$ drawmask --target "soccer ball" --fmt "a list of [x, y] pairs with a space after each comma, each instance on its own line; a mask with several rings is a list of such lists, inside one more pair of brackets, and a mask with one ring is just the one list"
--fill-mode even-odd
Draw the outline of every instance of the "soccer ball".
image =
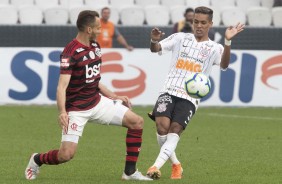
[[185, 86], [184, 86], [186, 91], [188, 95], [194, 98], [198, 98], [197, 99], [205, 97], [210, 91], [211, 89], [211, 83], [208, 77], [205, 75], [201, 73], [192, 73], [186, 78], [185, 82]]

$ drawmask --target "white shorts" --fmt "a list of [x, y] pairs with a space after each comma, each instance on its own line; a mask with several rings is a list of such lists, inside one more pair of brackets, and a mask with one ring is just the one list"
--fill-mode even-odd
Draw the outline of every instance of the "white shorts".
[[62, 142], [65, 141], [76, 142], [77, 144], [79, 136], [82, 136], [83, 130], [87, 122], [91, 122], [96, 123], [108, 125], [114, 125], [121, 126], [123, 118], [128, 109], [128, 108], [120, 103], [106, 97], [102, 96], [100, 101], [96, 106], [91, 109], [84, 111], [72, 111], [68, 112], [69, 120], [68, 128], [62, 132]]

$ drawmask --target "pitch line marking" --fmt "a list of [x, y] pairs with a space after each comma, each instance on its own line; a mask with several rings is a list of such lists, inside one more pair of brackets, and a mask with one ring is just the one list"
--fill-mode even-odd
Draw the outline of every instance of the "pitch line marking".
[[271, 120], [278, 121], [282, 121], [282, 118], [265, 117], [252, 116], [248, 116], [234, 115], [229, 115], [214, 113], [205, 113], [201, 115], [215, 116], [220, 117], [222, 117], [241, 118], [251, 119], [266, 120]]

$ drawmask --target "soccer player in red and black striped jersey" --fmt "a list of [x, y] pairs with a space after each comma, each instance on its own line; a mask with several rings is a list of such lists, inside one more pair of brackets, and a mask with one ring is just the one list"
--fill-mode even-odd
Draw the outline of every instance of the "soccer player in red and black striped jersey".
[[[101, 59], [101, 52], [99, 44], [95, 41], [97, 36], [100, 32], [101, 25], [98, 13], [94, 11], [87, 10], [82, 12], [78, 15], [77, 24], [78, 33], [75, 39], [70, 42], [65, 48], [61, 55], [60, 70], [60, 75], [57, 90], [57, 104], [59, 112], [59, 123], [62, 129], [62, 136], [61, 145], [59, 149], [49, 151], [45, 153], [33, 153], [25, 171], [25, 177], [29, 180], [36, 179], [39, 172], [39, 167], [44, 164], [49, 165], [56, 165], [70, 161], [73, 157], [76, 151], [79, 139], [87, 122], [98, 122], [102, 124], [123, 126], [128, 128], [126, 139], [126, 149], [127, 153], [125, 167], [122, 177], [125, 180], [153, 180], [143, 175], [136, 168], [136, 164], [141, 146], [142, 140], [142, 132], [144, 123], [143, 118], [139, 116], [130, 110], [131, 104], [127, 96], [118, 96], [105, 87], [100, 81], [101, 77], [100, 72], [102, 62]], [[124, 103], [116, 103], [116, 100], [120, 100]]]

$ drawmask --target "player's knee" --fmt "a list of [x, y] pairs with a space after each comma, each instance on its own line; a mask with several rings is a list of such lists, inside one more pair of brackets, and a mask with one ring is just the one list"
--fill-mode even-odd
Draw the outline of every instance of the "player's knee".
[[184, 129], [184, 127], [178, 123], [174, 122], [173, 122], [170, 127], [169, 132], [170, 133], [175, 133], [179, 135], [179, 137], [181, 133], [182, 133]]
[[159, 135], [167, 135], [169, 131], [169, 125], [168, 127], [165, 123], [156, 121], [157, 131]]
[[134, 123], [131, 124], [133, 125], [129, 128], [134, 129], [143, 129], [144, 121], [144, 119], [140, 116], [136, 116], [134, 120]]
[[160, 135], [167, 135], [168, 134], [168, 130], [164, 128], [160, 127], [157, 127], [157, 133]]

